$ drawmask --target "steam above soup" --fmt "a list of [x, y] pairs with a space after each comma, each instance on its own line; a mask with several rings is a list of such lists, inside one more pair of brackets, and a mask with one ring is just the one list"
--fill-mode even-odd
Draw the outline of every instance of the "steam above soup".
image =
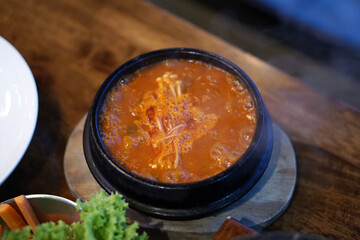
[[248, 147], [253, 137], [256, 124], [256, 116], [253, 99], [241, 81], [225, 71], [208, 64], [199, 61], [179, 60], [171, 59], [142, 68], [121, 81], [111, 89], [102, 107], [99, 119], [101, 138], [108, 152], [123, 166], [134, 173], [152, 180], [169, 183], [184, 183], [198, 181], [215, 175], [229, 167], [241, 157]]

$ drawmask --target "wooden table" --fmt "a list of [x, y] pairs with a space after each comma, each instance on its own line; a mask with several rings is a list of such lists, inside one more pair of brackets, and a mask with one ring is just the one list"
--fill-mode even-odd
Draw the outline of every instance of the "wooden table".
[[205, 49], [219, 54], [233, 61], [246, 71], [258, 87], [273, 119], [290, 137], [294, 145], [298, 164], [298, 181], [293, 199], [287, 211], [267, 230], [297, 231], [319, 235], [333, 239], [357, 239], [360, 235], [360, 116], [359, 112], [306, 86], [253, 56], [190, 24], [146, 2], [128, 0], [50, 1], [46, 0], [30, 1], [11, 0], [2, 2], [0, 9], [0, 34], [17, 48], [27, 61], [35, 77], [39, 96], [39, 116], [34, 136], [27, 152], [19, 165], [9, 178], [0, 187], [0, 201], [20, 194], [39, 193], [50, 193], [73, 199], [65, 180], [63, 166], [64, 149], [70, 134], [77, 123], [88, 110], [95, 92], [107, 75], [128, 59], [148, 51], [168, 47], [191, 47]]

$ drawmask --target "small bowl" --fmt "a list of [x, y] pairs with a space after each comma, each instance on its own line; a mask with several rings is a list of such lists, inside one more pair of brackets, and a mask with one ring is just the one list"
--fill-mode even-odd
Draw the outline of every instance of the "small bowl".
[[[91, 172], [100, 185], [108, 192], [116, 191], [122, 194], [129, 203], [131, 208], [155, 217], [167, 219], [179, 220], [203, 217], [232, 203], [240, 198], [249, 191], [260, 178], [267, 166], [271, 155], [273, 142], [272, 123], [266, 108], [256, 87], [247, 75], [235, 64], [220, 56], [203, 50], [184, 48], [173, 48], [159, 50], [143, 54], [125, 63], [115, 70], [103, 83], [96, 94], [86, 120], [84, 128], [83, 143], [86, 160]], [[230, 73], [241, 79], [253, 98], [257, 116], [257, 124], [253, 138], [247, 150], [239, 160], [222, 172], [212, 177], [196, 182], [175, 184], [158, 182], [138, 176], [127, 169], [115, 160], [107, 150], [100, 138], [98, 117], [102, 106], [107, 95], [111, 88], [125, 76], [134, 72], [141, 68], [168, 59], [177, 59], [198, 60], [213, 65]]]
[[[79, 220], [79, 213], [76, 209], [76, 203], [72, 201], [62, 197], [52, 195], [44, 194], [32, 194], [25, 196], [29, 202], [33, 209], [40, 223], [51, 222], [49, 221], [57, 222], [61, 220], [69, 224]], [[10, 199], [3, 202], [9, 204], [18, 211], [18, 208], [14, 200], [15, 199]], [[4, 226], [5, 224], [0, 217], [0, 224]]]

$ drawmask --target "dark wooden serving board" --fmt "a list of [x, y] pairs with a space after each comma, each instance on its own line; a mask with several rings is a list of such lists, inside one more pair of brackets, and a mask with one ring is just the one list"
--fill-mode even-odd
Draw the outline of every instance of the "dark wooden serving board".
[[[295, 187], [296, 179], [296, 161], [294, 151], [291, 142], [287, 136], [277, 125], [273, 125], [274, 133], [274, 146], [272, 156], [268, 166], [264, 174], [257, 184], [242, 198], [228, 207], [210, 216], [200, 219], [184, 221], [175, 221], [156, 219], [142, 214], [129, 208], [128, 215], [129, 217], [139, 222], [140, 226], [147, 229], [153, 229], [166, 232], [168, 239], [193, 239], [195, 235], [197, 239], [208, 239], [215, 234], [227, 217], [230, 216], [238, 220], [243, 224], [255, 230], [260, 231], [271, 224], [285, 211], [289, 204]], [[92, 175], [87, 165], [83, 152], [83, 147], [82, 140], [85, 117], [83, 117], [73, 131], [68, 141], [64, 158], [64, 169], [67, 182], [74, 196], [84, 200], [89, 199], [89, 196], [98, 192], [101, 188]]]

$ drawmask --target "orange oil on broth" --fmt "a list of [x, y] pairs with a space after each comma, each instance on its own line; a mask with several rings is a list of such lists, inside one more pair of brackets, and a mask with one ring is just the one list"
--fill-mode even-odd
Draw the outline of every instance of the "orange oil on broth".
[[182, 183], [198, 181], [217, 174], [232, 165], [245, 152], [251, 141], [256, 127], [256, 116], [253, 99], [243, 84], [232, 75], [216, 67], [199, 61], [177, 60], [173, 59], [154, 64], [139, 70], [125, 80], [126, 84], [117, 84], [108, 95], [102, 108], [99, 120], [102, 141], [111, 155], [125, 167], [136, 174], [156, 181], [172, 183]]

